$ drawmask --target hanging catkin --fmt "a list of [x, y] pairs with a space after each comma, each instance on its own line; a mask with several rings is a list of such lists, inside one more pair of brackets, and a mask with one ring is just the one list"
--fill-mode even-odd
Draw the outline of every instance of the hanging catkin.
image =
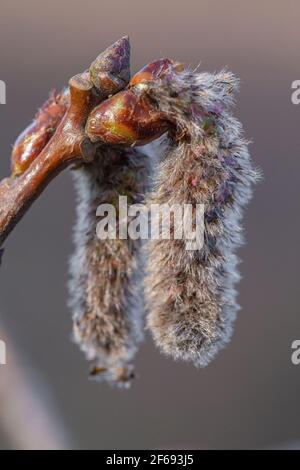
[[[187, 250], [187, 239], [153, 240], [148, 241], [148, 259], [146, 285], [148, 316], [148, 326], [161, 350], [177, 359], [191, 361], [197, 366], [205, 366], [230, 339], [232, 332], [232, 323], [238, 309], [234, 285], [238, 280], [236, 248], [242, 243], [241, 222], [242, 209], [251, 196], [251, 186], [259, 176], [252, 166], [240, 122], [232, 116], [228, 109], [233, 102], [233, 95], [238, 86], [237, 80], [230, 72], [224, 71], [214, 74], [186, 71], [149, 84], [148, 93], [165, 116], [176, 123], [176, 133], [169, 138], [168, 148], [158, 168], [155, 185], [147, 204], [181, 204], [204, 204], [204, 246], [199, 250]], [[176, 228], [171, 219], [171, 234]], [[195, 225], [195, 213], [192, 220]]]
[[89, 360], [95, 362], [91, 374], [119, 384], [127, 384], [132, 375], [132, 369], [130, 362], [143, 335], [143, 305], [141, 305], [141, 288], [138, 283], [142, 269], [140, 255], [141, 240], [123, 239], [99, 239], [96, 232], [99, 219], [96, 215], [97, 207], [102, 204], [110, 204], [116, 209], [117, 223], [122, 215], [118, 214], [119, 196], [127, 196], [128, 204], [140, 203], [143, 199], [147, 183], [149, 158], [138, 150], [104, 146], [98, 152], [94, 161], [73, 173], [77, 195], [77, 219], [74, 230], [75, 251], [71, 259], [71, 279], [69, 285], [70, 299], [69, 303], [73, 312], [74, 326], [74, 338]]

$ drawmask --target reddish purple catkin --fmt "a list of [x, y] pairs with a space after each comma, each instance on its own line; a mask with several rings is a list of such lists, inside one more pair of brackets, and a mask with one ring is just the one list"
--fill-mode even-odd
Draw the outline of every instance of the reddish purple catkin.
[[[257, 172], [253, 169], [240, 123], [227, 110], [233, 101], [233, 94], [237, 87], [237, 79], [227, 71], [214, 74], [186, 71], [180, 74], [173, 74], [163, 81], [150, 83], [147, 92], [156, 103], [158, 110], [176, 124], [176, 130], [169, 135], [168, 148], [159, 165], [153, 190], [148, 199], [148, 204], [179, 204], [204, 205], [204, 244], [201, 249], [187, 250], [188, 239], [152, 240], [148, 241], [148, 257], [146, 283], [146, 294], [148, 313], [148, 327], [161, 350], [177, 359], [191, 361], [197, 366], [205, 366], [230, 339], [232, 332], [232, 325], [237, 309], [235, 284], [238, 279], [236, 249], [241, 243], [241, 221], [242, 209], [251, 196], [251, 187], [258, 177]], [[174, 220], [171, 220], [171, 234], [175, 231]], [[192, 219], [194, 228], [196, 223], [194, 212]]]
[[71, 260], [69, 291], [69, 304], [73, 313], [74, 327], [74, 339], [85, 353], [88, 360], [92, 361], [91, 375], [98, 379], [104, 379], [121, 386], [128, 386], [133, 374], [132, 359], [143, 336], [143, 306], [140, 283], [143, 270], [140, 256], [141, 240], [113, 238], [99, 239], [96, 232], [97, 226], [101, 219], [96, 216], [97, 207], [103, 204], [109, 204], [116, 210], [117, 222], [121, 216], [118, 211], [119, 196], [127, 196], [128, 204], [142, 203], [147, 186], [149, 157], [137, 150], [117, 148], [106, 146], [98, 151], [94, 161], [85, 165], [78, 171], [74, 171], [74, 180], [77, 196], [77, 218], [74, 230], [75, 250]]

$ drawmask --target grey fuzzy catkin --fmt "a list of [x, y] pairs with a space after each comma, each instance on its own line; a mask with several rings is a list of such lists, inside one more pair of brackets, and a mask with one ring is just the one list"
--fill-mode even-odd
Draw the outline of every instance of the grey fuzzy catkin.
[[[147, 245], [148, 259], [145, 287], [148, 313], [147, 323], [156, 343], [163, 352], [175, 358], [193, 362], [197, 366], [205, 366], [230, 339], [232, 332], [232, 324], [238, 309], [235, 286], [238, 280], [236, 248], [242, 243], [241, 217], [243, 206], [250, 200], [252, 184], [258, 179], [258, 174], [252, 165], [240, 122], [231, 115], [229, 108], [233, 104], [234, 94], [238, 87], [238, 82], [234, 75], [225, 70], [214, 74], [188, 71], [148, 84], [147, 92], [156, 103], [158, 107], [176, 126], [176, 132], [169, 136], [168, 147], [157, 169], [154, 187], [148, 199], [148, 204], [204, 204], [204, 245], [201, 250], [189, 251], [185, 248], [187, 240], [150, 240]], [[174, 229], [174, 221], [171, 220], [171, 234]]]
[[[101, 204], [111, 204], [117, 209], [120, 195], [128, 197], [128, 204], [139, 203], [143, 200], [149, 173], [149, 159], [143, 152], [133, 149], [124, 149], [111, 146], [103, 146], [97, 153], [95, 160], [74, 171], [74, 179], [77, 196], [77, 218], [74, 229], [75, 250], [70, 261], [69, 304], [73, 312], [74, 328], [74, 338], [86, 355], [87, 359], [93, 362], [95, 367], [92, 372], [98, 378], [103, 378], [120, 385], [127, 385], [132, 375], [132, 367], [130, 363], [143, 336], [143, 314], [141, 288], [139, 286], [142, 268], [140, 253], [141, 240], [99, 239], [96, 234], [96, 226], [100, 219], [96, 215], [97, 207]], [[117, 210], [117, 221], [119, 215]]]

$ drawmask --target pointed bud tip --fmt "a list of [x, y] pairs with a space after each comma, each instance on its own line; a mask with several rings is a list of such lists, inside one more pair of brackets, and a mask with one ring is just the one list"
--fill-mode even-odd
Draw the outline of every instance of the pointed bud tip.
[[128, 36], [124, 36], [111, 45], [102, 52], [98, 56], [93, 63], [92, 66], [102, 71], [107, 71], [112, 73], [116, 72], [120, 72], [123, 68], [129, 68], [130, 64], [130, 44]]
[[118, 43], [124, 46], [125, 47], [131, 48], [130, 47], [130, 40], [128, 35], [126, 35], [117, 40], [114, 44], [118, 44]]
[[128, 36], [124, 36], [118, 40], [99, 55], [91, 65], [89, 71], [92, 82], [96, 88], [106, 95], [113, 94], [123, 88], [129, 82], [130, 76], [130, 44]]

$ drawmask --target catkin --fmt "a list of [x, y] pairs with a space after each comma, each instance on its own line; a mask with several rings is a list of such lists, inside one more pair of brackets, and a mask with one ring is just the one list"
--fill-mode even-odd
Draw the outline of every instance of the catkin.
[[118, 206], [119, 196], [127, 196], [128, 204], [139, 203], [143, 200], [147, 185], [149, 158], [140, 151], [133, 149], [124, 149], [111, 146], [104, 146], [98, 152], [94, 161], [73, 172], [77, 197], [77, 218], [74, 230], [75, 251], [70, 261], [69, 304], [73, 312], [74, 328], [74, 338], [86, 355], [87, 359], [95, 364], [90, 374], [120, 385], [127, 385], [133, 374], [130, 363], [143, 336], [143, 310], [141, 290], [139, 283], [142, 273], [142, 262], [140, 254], [141, 240], [123, 239], [99, 239], [96, 234], [96, 226], [100, 219], [96, 217], [97, 207], [101, 204], [111, 204], [115, 207], [118, 221]]
[[[176, 124], [176, 131], [169, 138], [167, 148], [159, 165], [153, 190], [147, 200], [147, 204], [193, 204], [204, 204], [204, 245], [200, 250], [188, 251], [186, 239], [150, 240], [147, 245], [148, 262], [145, 286], [148, 314], [147, 323], [156, 343], [163, 352], [175, 358], [193, 362], [197, 366], [205, 366], [230, 339], [232, 332], [232, 324], [238, 309], [234, 284], [238, 281], [236, 248], [242, 243], [241, 219], [243, 206], [250, 200], [252, 184], [258, 179], [258, 173], [253, 169], [240, 122], [232, 116], [229, 109], [233, 101], [233, 95], [238, 86], [238, 80], [227, 70], [214, 74], [187, 71], [158, 82], [150, 83], [148, 93], [163, 113]], [[171, 233], [176, 229], [171, 218]]]

